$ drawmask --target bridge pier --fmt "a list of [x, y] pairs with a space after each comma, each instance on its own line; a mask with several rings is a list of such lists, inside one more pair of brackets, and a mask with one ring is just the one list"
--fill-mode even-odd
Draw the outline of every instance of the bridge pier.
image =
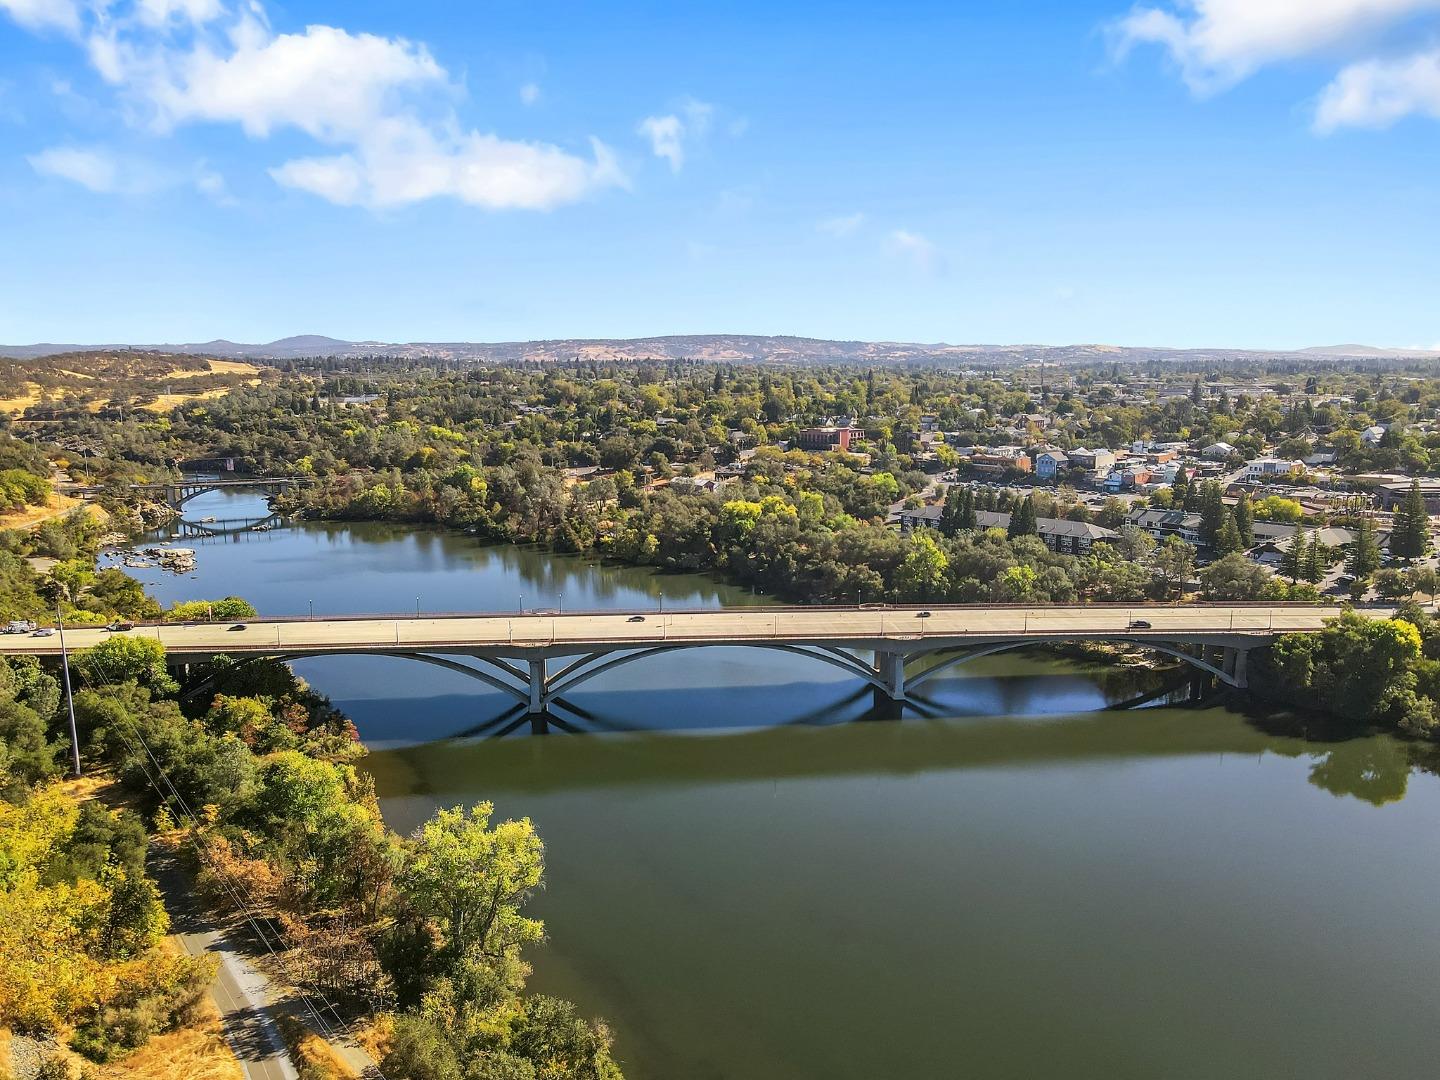
[[546, 662], [544, 658], [528, 660], [529, 673], [528, 684], [529, 698], [528, 711], [532, 718], [544, 714], [547, 705], [546, 696], [547, 683]]
[[1248, 689], [1248, 649], [1242, 649], [1234, 647], [1226, 647], [1222, 661], [1222, 668], [1230, 678], [1234, 686], [1241, 689]]
[[875, 669], [882, 685], [873, 687], [874, 712], [888, 719], [896, 719], [900, 717], [906, 691], [905, 654], [878, 650], [875, 654]]

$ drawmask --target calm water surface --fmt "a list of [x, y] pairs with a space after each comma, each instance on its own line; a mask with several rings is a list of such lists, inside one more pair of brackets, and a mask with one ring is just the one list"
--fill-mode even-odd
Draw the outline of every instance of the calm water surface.
[[[610, 1020], [629, 1078], [1096, 1077], [1430, 1077], [1440, 1050], [1435, 984], [1440, 967], [1440, 784], [1390, 738], [1319, 744], [1267, 731], [1220, 707], [1096, 711], [1154, 685], [1151, 676], [1016, 654], [974, 664], [937, 683], [934, 716], [867, 722], [871, 697], [841, 672], [792, 656], [740, 649], [669, 653], [605, 675], [574, 695], [576, 726], [604, 735], [485, 738], [510, 702], [469, 680], [400, 660], [334, 658], [296, 666], [358, 721], [390, 824], [405, 832], [440, 807], [491, 799], [502, 816], [531, 816], [547, 843], [548, 888], [536, 902], [551, 939], [535, 956], [534, 988], [567, 996]], [[306, 524], [230, 540], [198, 541], [199, 571], [190, 579], [139, 570], [162, 600], [241, 593], [269, 613], [399, 610], [453, 610], [518, 606], [614, 607], [727, 605], [760, 601], [700, 576], [667, 576], [404, 528]], [[212, 495], [189, 504], [187, 516], [236, 517], [264, 506], [253, 497]]]

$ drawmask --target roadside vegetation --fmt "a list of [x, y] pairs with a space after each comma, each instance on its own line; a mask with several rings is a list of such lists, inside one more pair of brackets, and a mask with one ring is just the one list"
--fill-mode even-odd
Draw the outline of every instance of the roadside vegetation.
[[[569, 1003], [527, 993], [525, 949], [543, 939], [543, 923], [524, 915], [525, 902], [543, 883], [543, 845], [529, 820], [495, 822], [489, 805], [440, 812], [411, 838], [387, 830], [369, 780], [352, 765], [364, 751], [350, 722], [280, 664], [219, 662], [195, 675], [221, 687], [201, 700], [182, 701], [158, 642], [118, 634], [74, 657], [76, 719], [85, 770], [115, 778], [124, 809], [72, 795], [58, 778], [68, 751], [59, 683], [33, 660], [0, 662], [0, 972], [0, 1027], [50, 1033], [96, 1067], [124, 1061], [156, 1036], [194, 1024], [214, 966], [160, 948], [169, 923], [144, 859], [152, 832], [183, 853], [211, 910], [271, 926], [286, 981], [308, 1001], [329, 1004], [315, 1025], [323, 1036], [336, 1016], [380, 1025], [385, 1074], [393, 1080], [480, 1080], [484, 1078], [619, 1078], [605, 1025], [582, 1018]], [[313, 1030], [292, 1040], [319, 1063], [331, 1059]]]

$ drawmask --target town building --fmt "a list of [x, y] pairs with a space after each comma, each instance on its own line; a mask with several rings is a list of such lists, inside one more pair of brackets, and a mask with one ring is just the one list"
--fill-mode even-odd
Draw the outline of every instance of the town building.
[[799, 449], [813, 452], [848, 451], [859, 433], [856, 428], [828, 425], [803, 429], [798, 434], [795, 441]]
[[1038, 479], [1053, 479], [1069, 467], [1069, 458], [1063, 451], [1055, 450], [1047, 450], [1037, 455], [1034, 460], [1034, 471]]
[[[1037, 518], [1037, 536], [1051, 550], [1061, 554], [1083, 555], [1089, 552], [1095, 542], [1115, 539], [1118, 533], [1090, 523], [1048, 518]], [[943, 513], [943, 505], [934, 505], [901, 512], [899, 520], [902, 531], [908, 532], [918, 527], [932, 528], [937, 527]], [[1008, 529], [1011, 516], [1008, 512], [990, 511], [976, 511], [977, 527], [981, 529]]]
[[[1385, 482], [1376, 488], [1382, 509], [1392, 510], [1403, 502], [1409, 494], [1412, 486], [1411, 480]], [[1429, 514], [1440, 514], [1440, 480], [1432, 479], [1420, 479], [1420, 490]]]

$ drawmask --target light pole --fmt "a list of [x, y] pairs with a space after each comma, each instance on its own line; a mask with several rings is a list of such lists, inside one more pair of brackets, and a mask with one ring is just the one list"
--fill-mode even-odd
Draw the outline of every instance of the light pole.
[[417, 620], [420, 616], [420, 608], [421, 598], [417, 595], [416, 599], [415, 616]]
[[57, 619], [62, 657], [62, 666], [72, 744], [72, 764], [75, 777], [81, 777], [81, 767], [76, 720], [74, 708], [71, 676], [61, 606], [57, 602]]
[[523, 594], [519, 594], [519, 612], [522, 616], [525, 610], [524, 605], [524, 599]]
[[559, 614], [564, 615], [564, 608], [563, 606], [564, 602], [563, 594], [558, 594], [558, 606]]
[[308, 601], [309, 609], [309, 617], [313, 619], [313, 599]]

